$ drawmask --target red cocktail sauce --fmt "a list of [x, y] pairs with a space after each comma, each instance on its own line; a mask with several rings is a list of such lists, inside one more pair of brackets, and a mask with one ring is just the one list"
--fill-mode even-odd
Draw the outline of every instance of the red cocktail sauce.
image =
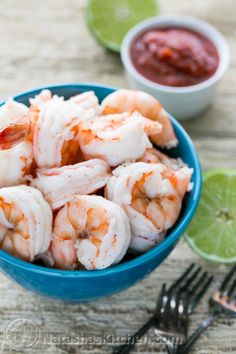
[[199, 33], [186, 28], [172, 27], [151, 29], [138, 36], [133, 42], [130, 49], [131, 59], [136, 70], [144, 77], [152, 81], [163, 85], [179, 87], [194, 85], [206, 80], [212, 76], [217, 69], [219, 62], [219, 55], [213, 43], [206, 37]]

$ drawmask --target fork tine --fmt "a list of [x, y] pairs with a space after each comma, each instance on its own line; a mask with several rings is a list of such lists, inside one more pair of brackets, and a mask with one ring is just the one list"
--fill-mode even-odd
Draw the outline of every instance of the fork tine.
[[179, 299], [180, 298], [179, 291], [174, 291], [173, 290], [169, 299], [168, 306], [167, 312], [168, 311], [167, 315], [168, 317], [168, 326], [171, 328], [176, 328], [178, 324], [178, 317]]
[[168, 298], [166, 289], [166, 285], [165, 282], [162, 286], [162, 289], [159, 296], [155, 313], [155, 324], [162, 327], [165, 322], [166, 318], [166, 311], [168, 300]]
[[186, 338], [187, 336], [188, 310], [188, 297], [183, 293], [182, 292], [179, 300], [178, 313], [178, 328], [183, 330], [185, 334]]
[[167, 295], [164, 309], [163, 320], [164, 327], [167, 328], [170, 326], [170, 315], [172, 303], [171, 304], [172, 297], [170, 293], [168, 291]]
[[181, 291], [186, 291], [188, 288], [194, 281], [198, 275], [201, 271], [201, 267], [198, 267], [188, 279], [187, 277], [187, 279], [184, 284], [184, 286], [183, 284], [180, 288]]
[[204, 295], [213, 279], [213, 276], [208, 276], [208, 272], [201, 272], [202, 268], [200, 266], [194, 269], [195, 265], [193, 262], [180, 277], [176, 281], [168, 290], [169, 294], [174, 289], [179, 289], [180, 292], [187, 293], [189, 297], [192, 297], [189, 302], [189, 306], [188, 313], [191, 314], [201, 299]]
[[201, 284], [199, 284], [200, 287], [198, 291], [197, 292], [197, 287], [195, 290], [193, 294], [194, 294], [189, 303], [188, 314], [191, 314], [200, 301], [202, 297], [203, 297], [210, 285], [214, 278], [213, 276], [209, 276], [208, 278], [207, 276]]
[[235, 267], [234, 265], [232, 269], [231, 267], [231, 269], [227, 274], [224, 279], [219, 289], [219, 292], [223, 294], [225, 291], [233, 275], [236, 270], [236, 264]]
[[166, 291], [166, 285], [167, 284], [163, 283], [161, 291], [157, 301], [156, 310], [155, 309], [156, 313], [160, 313], [161, 311], [161, 307], [162, 309], [163, 303], [164, 295]]
[[188, 288], [188, 293], [190, 294], [194, 294], [197, 290], [203, 283], [207, 277], [208, 273], [208, 272], [205, 271], [199, 278], [199, 279], [196, 280], [194, 284], [190, 285], [189, 290]]
[[188, 326], [187, 327], [188, 321], [187, 323], [188, 319], [188, 308], [189, 302], [187, 297], [185, 297], [184, 308], [184, 316], [185, 324], [184, 322], [185, 328], [185, 335], [187, 338], [187, 334]]
[[183, 280], [185, 279], [195, 266], [195, 263], [192, 263], [178, 279], [177, 277], [177, 280], [172, 284], [168, 290], [169, 291], [171, 291], [182, 283]]

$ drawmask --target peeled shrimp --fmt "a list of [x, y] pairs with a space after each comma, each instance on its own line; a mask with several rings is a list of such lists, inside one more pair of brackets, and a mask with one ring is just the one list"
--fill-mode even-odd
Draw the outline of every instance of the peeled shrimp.
[[[0, 142], [0, 167], [0, 187], [4, 187], [18, 185], [24, 182], [27, 175], [30, 173], [33, 159], [33, 154], [32, 143], [28, 141], [21, 142], [21, 143], [9, 150], [3, 150], [9, 147], [9, 139], [3, 135]], [[5, 104], [0, 107], [0, 130], [4, 130], [4, 127], [13, 124], [13, 126], [15, 121], [23, 118], [28, 112], [28, 108], [23, 104], [10, 99]], [[6, 135], [11, 136], [10, 140], [12, 139], [12, 135]], [[1, 152], [1, 148], [3, 149]], [[11, 141], [10, 144], [11, 147]]]
[[33, 154], [32, 145], [28, 142], [22, 142], [10, 150], [0, 151], [0, 187], [5, 187], [17, 185], [21, 184], [26, 182], [27, 176], [31, 173], [31, 169], [33, 158]]
[[82, 109], [87, 110], [93, 109], [94, 111], [94, 115], [99, 114], [100, 109], [98, 99], [94, 92], [92, 91], [86, 91], [88, 92], [81, 93], [71, 97], [69, 100], [79, 105]]
[[156, 144], [160, 146], [170, 148], [176, 146], [178, 142], [168, 115], [167, 113], [161, 105], [159, 101], [152, 96], [142, 91], [129, 90], [125, 89], [120, 89], [107, 96], [101, 103], [101, 114], [112, 114], [126, 112], [132, 112], [136, 111], [140, 112], [143, 116], [152, 120], [160, 122], [163, 126], [163, 130], [151, 136], [151, 141]]
[[92, 120], [87, 121], [80, 124], [78, 137], [81, 149], [86, 159], [97, 157], [104, 160], [111, 166], [116, 166], [124, 162], [124, 161], [135, 160], [142, 156], [146, 149], [147, 148], [152, 146], [148, 138], [151, 133], [161, 131], [161, 126], [158, 122], [154, 122], [141, 116], [138, 112], [131, 113], [133, 114], [126, 113], [102, 116], [100, 116]]
[[41, 191], [53, 210], [55, 210], [65, 205], [65, 203], [72, 200], [75, 195], [90, 194], [105, 186], [110, 176], [110, 169], [106, 162], [98, 159], [94, 159], [73, 165], [49, 169], [41, 169], [37, 171], [37, 177], [32, 181], [31, 185], [37, 188]]
[[[69, 98], [68, 101], [73, 102], [80, 106], [83, 110], [94, 110], [94, 115], [95, 115], [100, 112], [99, 111], [99, 104], [98, 99], [93, 91], [86, 91], [88, 92], [81, 93], [76, 95]], [[58, 97], [57, 95], [53, 95], [51, 91], [47, 89], [44, 89], [37, 95], [33, 98], [29, 98], [30, 104], [30, 109], [33, 110], [39, 111], [44, 103], [49, 101], [50, 100], [54, 97]], [[64, 100], [62, 97], [59, 98]]]
[[29, 99], [30, 105], [30, 109], [33, 111], [40, 111], [41, 106], [45, 103], [51, 100], [53, 96], [50, 90], [46, 89], [44, 89], [38, 94], [34, 97]]
[[28, 110], [28, 108], [27, 106], [23, 104], [13, 100], [14, 99], [9, 99], [7, 102], [0, 107], [0, 128], [1, 128], [13, 121], [18, 117], [23, 115], [27, 114]]
[[79, 146], [77, 138], [79, 122], [90, 118], [89, 112], [82, 110], [75, 102], [65, 101], [55, 95], [51, 100], [45, 103], [41, 108], [34, 130], [34, 139], [33, 141], [34, 155], [36, 162], [39, 167], [52, 167], [61, 166], [78, 162], [79, 151]]
[[60, 210], [55, 218], [52, 243], [50, 248], [55, 267], [65, 269], [73, 269], [82, 266], [89, 270], [106, 268], [113, 264], [117, 263], [124, 257], [130, 242], [131, 237], [128, 219], [123, 210], [117, 205], [107, 200], [102, 197], [93, 195], [94, 196], [79, 196], [68, 203]]
[[165, 154], [154, 148], [147, 148], [143, 156], [139, 159], [137, 160], [139, 161], [147, 163], [161, 163], [163, 164], [172, 170], [175, 171], [179, 170], [182, 167], [186, 166], [182, 160], [181, 158], [172, 158]]
[[132, 239], [130, 249], [139, 252], [143, 252], [151, 248], [161, 241], [166, 231], [173, 226], [179, 216], [182, 204], [182, 199], [191, 186], [190, 182], [192, 170], [187, 167], [183, 167], [177, 171], [172, 171], [162, 164], [149, 164], [141, 162], [121, 166], [114, 170], [106, 188], [106, 197], [112, 201], [123, 207], [127, 214], [131, 225]]
[[65, 101], [57, 96], [56, 96], [40, 105], [40, 111], [30, 111], [30, 113], [16, 120], [8, 126], [5, 126], [0, 132], [0, 147], [9, 149], [20, 142], [24, 139], [33, 142], [33, 149], [34, 157], [38, 167], [55, 167], [75, 163], [81, 160], [82, 158], [77, 137], [78, 131], [78, 126], [79, 122], [89, 119], [94, 116], [94, 112], [90, 110], [85, 111], [75, 103], [70, 101]]
[[33, 261], [43, 253], [48, 250], [51, 238], [52, 226], [52, 212], [49, 206], [42, 196], [41, 192], [34, 188], [22, 185], [19, 186], [0, 189], [0, 247], [7, 252], [18, 257], [31, 262]]

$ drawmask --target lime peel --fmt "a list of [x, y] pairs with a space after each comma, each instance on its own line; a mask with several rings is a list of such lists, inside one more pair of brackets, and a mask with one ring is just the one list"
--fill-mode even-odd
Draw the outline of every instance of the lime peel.
[[236, 170], [228, 169], [217, 169], [215, 170], [210, 170], [203, 175], [203, 185], [202, 196], [195, 216], [185, 234], [185, 238], [189, 245], [197, 254], [206, 259], [214, 262], [223, 263], [236, 263]]
[[121, 43], [125, 35], [134, 25], [147, 18], [152, 17], [158, 14], [157, 0], [89, 0], [87, 8], [87, 21], [90, 29], [99, 43], [111, 50], [116, 52], [120, 52]]

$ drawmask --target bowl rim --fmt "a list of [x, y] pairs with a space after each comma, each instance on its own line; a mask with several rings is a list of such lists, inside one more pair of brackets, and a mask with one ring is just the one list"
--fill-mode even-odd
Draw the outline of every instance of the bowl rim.
[[[178, 121], [169, 114], [173, 126], [182, 132], [181, 133], [184, 137], [192, 156], [193, 162], [195, 166], [196, 180], [192, 191], [193, 195], [191, 207], [188, 210], [184, 218], [179, 221], [177, 226], [171, 232], [161, 243], [152, 249], [144, 253], [139, 255], [135, 258], [124, 263], [120, 263], [105, 269], [89, 271], [83, 270], [63, 270], [40, 266], [23, 260], [12, 255], [0, 249], [0, 258], [9, 263], [20, 268], [40, 274], [55, 276], [65, 278], [81, 278], [86, 278], [101, 277], [112, 274], [116, 274], [125, 270], [134, 268], [143, 264], [154, 258], [163, 251], [172, 245], [182, 234], [192, 218], [200, 199], [202, 184], [202, 173], [199, 158], [193, 143], [190, 137]], [[47, 89], [51, 90], [56, 89], [75, 89], [88, 88], [89, 90], [96, 89], [103, 89], [116, 90], [119, 88], [106, 85], [102, 85], [91, 82], [86, 83], [74, 83], [50, 85], [37, 88], [38, 89], [29, 90], [14, 96], [13, 99], [18, 100], [27, 95], [33, 95], [42, 90]], [[0, 105], [4, 104], [7, 101], [2, 101]]]
[[[177, 94], [195, 92], [209, 87], [219, 81], [226, 71], [230, 62], [230, 54], [228, 45], [224, 37], [218, 29], [209, 23], [194, 17], [181, 15], [162, 15], [158, 16], [154, 16], [139, 23], [129, 30], [122, 42], [121, 47], [121, 58], [124, 66], [128, 73], [138, 81], [152, 89], [168, 93], [173, 93]], [[157, 83], [148, 79], [138, 72], [138, 71], [134, 66], [130, 57], [130, 47], [135, 37], [148, 29], [154, 28], [157, 26], [161, 28], [171, 26], [183, 27], [188, 29], [193, 30], [206, 36], [215, 46], [219, 56], [219, 63], [215, 73], [206, 80], [194, 85], [179, 87], [168, 86]]]

